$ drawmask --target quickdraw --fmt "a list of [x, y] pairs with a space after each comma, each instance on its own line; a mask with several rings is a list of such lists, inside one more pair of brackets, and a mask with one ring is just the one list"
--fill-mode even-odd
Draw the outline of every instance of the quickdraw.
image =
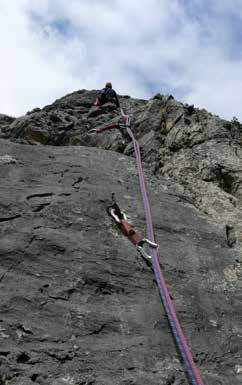
[[94, 129], [89, 130], [88, 133], [91, 134], [96, 134], [101, 133], [108, 130], [113, 129], [125, 129], [126, 127], [126, 125], [121, 123], [114, 123], [101, 127]]
[[130, 240], [136, 247], [136, 248], [145, 260], [150, 266], [152, 263], [152, 257], [144, 250], [143, 246], [146, 244], [151, 247], [156, 248], [158, 248], [158, 244], [154, 242], [152, 242], [146, 238], [142, 238], [137, 232], [134, 228], [127, 220], [126, 214], [122, 212], [116, 202], [113, 205], [108, 208], [108, 212], [110, 215], [115, 221], [122, 231]]

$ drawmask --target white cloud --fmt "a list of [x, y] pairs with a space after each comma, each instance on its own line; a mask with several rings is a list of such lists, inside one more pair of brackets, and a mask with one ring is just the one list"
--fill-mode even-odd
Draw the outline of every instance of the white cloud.
[[119, 93], [130, 94], [136, 97], [151, 97], [153, 92], [171, 93], [183, 101], [193, 103], [197, 106], [206, 108], [214, 113], [230, 118], [236, 115], [242, 119], [242, 83], [241, 58], [233, 59], [228, 55], [228, 48], [236, 43], [232, 39], [229, 14], [239, 17], [236, 11], [239, 1], [228, 0], [211, 2], [199, 0], [188, 1], [178, 0], [102, 0], [0, 0], [0, 40], [1, 50], [0, 73], [1, 88], [0, 97], [0, 112], [15, 115], [23, 114], [32, 108], [50, 103], [56, 98], [79, 88], [101, 88], [104, 82], [111, 80]]

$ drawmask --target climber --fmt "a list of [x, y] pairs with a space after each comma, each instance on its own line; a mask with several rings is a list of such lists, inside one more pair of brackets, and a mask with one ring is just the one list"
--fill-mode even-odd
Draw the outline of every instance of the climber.
[[118, 97], [115, 91], [112, 87], [112, 83], [111, 82], [107, 82], [105, 85], [105, 88], [102, 89], [100, 94], [97, 98], [96, 103], [95, 101], [95, 106], [101, 106], [106, 103], [110, 102], [115, 104], [118, 109], [120, 107], [120, 103], [119, 102]]

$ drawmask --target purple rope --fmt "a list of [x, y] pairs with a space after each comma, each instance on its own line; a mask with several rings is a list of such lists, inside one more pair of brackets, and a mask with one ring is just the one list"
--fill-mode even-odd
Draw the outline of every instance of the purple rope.
[[[174, 309], [163, 275], [160, 268], [158, 257], [156, 249], [151, 247], [150, 252], [152, 256], [152, 264], [161, 299], [174, 337], [183, 360], [187, 371], [189, 380], [192, 385], [204, 385], [195, 364], [190, 351]], [[131, 129], [130, 121], [130, 117], [124, 114], [123, 110], [121, 108], [121, 113], [127, 127], [127, 131], [131, 139], [133, 144], [138, 171], [142, 198], [146, 218], [147, 230], [147, 237], [153, 242], [155, 242], [153, 224], [149, 201], [146, 190], [139, 145]]]

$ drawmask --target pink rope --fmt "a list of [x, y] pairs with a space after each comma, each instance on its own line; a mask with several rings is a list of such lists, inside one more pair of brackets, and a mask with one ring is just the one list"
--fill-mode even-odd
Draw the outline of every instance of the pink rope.
[[[156, 249], [150, 247], [150, 252], [152, 256], [152, 261], [153, 269], [158, 286], [162, 302], [169, 321], [170, 326], [174, 337], [181, 355], [183, 358], [184, 362], [191, 385], [204, 385], [193, 359], [189, 348], [177, 317], [161, 270]], [[155, 242], [153, 224], [149, 201], [146, 189], [143, 171], [139, 145], [133, 134], [130, 124], [130, 117], [124, 114], [123, 110], [121, 108], [121, 113], [127, 127], [128, 133], [133, 143], [138, 170], [142, 198], [146, 217], [147, 229], [147, 237], [153, 242]]]

